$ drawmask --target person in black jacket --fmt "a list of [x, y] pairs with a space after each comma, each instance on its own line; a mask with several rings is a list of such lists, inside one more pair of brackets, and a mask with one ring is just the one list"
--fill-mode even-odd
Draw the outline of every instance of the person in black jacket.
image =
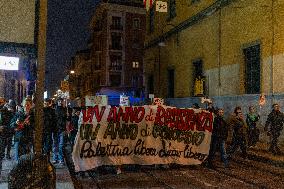
[[34, 125], [35, 123], [34, 110], [32, 107], [32, 101], [30, 98], [26, 98], [23, 103], [24, 107], [23, 108], [19, 106], [18, 105], [17, 111], [10, 124], [11, 130], [12, 128], [15, 132], [14, 138], [15, 146], [15, 160], [18, 162], [20, 156], [32, 152], [33, 148], [34, 134]]
[[64, 141], [66, 129], [67, 112], [67, 108], [63, 106], [63, 99], [61, 98], [60, 97], [57, 101], [57, 105], [55, 110], [56, 120], [57, 121], [56, 126], [56, 132], [53, 136], [53, 159], [52, 163], [54, 163], [54, 164], [58, 162], [61, 165], [65, 164], [64, 163], [63, 149], [64, 147]]
[[221, 108], [219, 108], [217, 112], [217, 116], [214, 120], [213, 125], [213, 129], [211, 139], [210, 151], [209, 152], [207, 165], [209, 168], [213, 168], [214, 167], [212, 163], [213, 160], [218, 147], [221, 149], [219, 149], [220, 151], [222, 160], [224, 163], [225, 167], [228, 167], [228, 161], [225, 148], [225, 143], [227, 139], [228, 135], [228, 125], [224, 119], [223, 117], [224, 115], [224, 110]]
[[278, 146], [278, 139], [283, 129], [284, 117], [284, 115], [281, 111], [280, 113], [280, 108], [278, 104], [275, 104], [274, 103], [272, 112], [269, 114], [266, 122], [264, 130], [268, 132], [268, 136], [269, 134], [271, 137], [271, 145], [270, 143], [269, 151], [271, 152], [275, 155], [280, 155], [281, 153], [280, 149]]
[[5, 149], [7, 141], [7, 133], [9, 128], [9, 124], [12, 116], [11, 115], [7, 108], [7, 107], [4, 106], [6, 102], [4, 98], [2, 97], [0, 97], [0, 174], [1, 176], [2, 162], [5, 156]]
[[230, 123], [230, 125], [233, 129], [233, 136], [231, 146], [228, 148], [227, 153], [230, 158], [237, 150], [240, 146], [240, 148], [242, 152], [242, 156], [245, 160], [247, 157], [247, 127], [242, 111], [240, 107], [236, 107], [234, 111], [235, 116], [233, 118]]
[[52, 104], [51, 99], [45, 99], [44, 104], [44, 119], [43, 138], [43, 153], [47, 155], [49, 158], [52, 147], [52, 134], [55, 134], [56, 132], [56, 118], [55, 111], [51, 106]]

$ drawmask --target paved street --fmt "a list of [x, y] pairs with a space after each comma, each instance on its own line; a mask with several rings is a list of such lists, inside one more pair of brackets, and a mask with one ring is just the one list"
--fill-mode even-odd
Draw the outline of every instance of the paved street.
[[254, 156], [249, 157], [249, 159], [244, 160], [235, 156], [230, 162], [230, 168], [228, 169], [223, 168], [223, 166], [219, 161], [215, 161], [216, 169], [212, 170], [202, 166], [177, 166], [169, 168], [156, 168], [153, 166], [142, 166], [142, 168], [134, 169], [124, 167], [122, 174], [116, 175], [114, 169], [101, 169], [94, 174], [89, 174], [89, 177], [84, 178], [80, 177], [77, 177], [84, 188], [161, 188], [236, 188], [279, 188], [283, 188], [284, 184], [284, 169], [283, 165], [273, 165], [260, 159], [258, 159]]
[[[74, 187], [67, 167], [65, 166], [61, 166], [55, 165], [56, 171], [56, 188], [61, 189], [73, 189]], [[8, 175], [11, 169], [15, 166], [16, 162], [13, 160], [8, 160], [4, 159], [3, 164], [2, 173], [0, 177], [0, 189], [7, 189], [8, 187]], [[14, 149], [13, 147], [12, 150], [12, 156], [13, 158]]]

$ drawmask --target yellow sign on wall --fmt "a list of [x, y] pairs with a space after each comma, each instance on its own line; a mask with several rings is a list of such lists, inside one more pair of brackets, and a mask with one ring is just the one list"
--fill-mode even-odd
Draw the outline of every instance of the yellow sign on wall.
[[194, 96], [203, 96], [204, 94], [204, 86], [205, 78], [199, 76], [199, 78], [198, 76], [195, 80], [194, 87]]

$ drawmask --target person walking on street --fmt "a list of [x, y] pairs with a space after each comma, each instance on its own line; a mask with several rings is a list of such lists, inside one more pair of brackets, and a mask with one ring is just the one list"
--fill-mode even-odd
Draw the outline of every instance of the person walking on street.
[[5, 143], [6, 153], [6, 159], [10, 160], [11, 159], [11, 155], [10, 152], [11, 154], [12, 141], [14, 134], [14, 130], [10, 128], [10, 123], [12, 120], [15, 114], [15, 108], [13, 102], [12, 104], [10, 99], [8, 104], [5, 104], [8, 106], [6, 106], [8, 111], [6, 116], [9, 121], [8, 125], [7, 123], [6, 134], [5, 133], [6, 137], [6, 141]]
[[64, 106], [63, 108], [63, 99], [61, 98], [59, 98], [57, 102], [57, 105], [55, 111], [56, 119], [57, 123], [56, 124], [56, 132], [53, 136], [53, 158], [52, 163], [59, 163], [60, 165], [64, 165], [64, 158], [63, 154], [64, 142], [66, 128], [67, 110]]
[[280, 155], [281, 153], [280, 149], [278, 146], [278, 139], [283, 129], [284, 115], [280, 110], [279, 104], [273, 104], [273, 109], [271, 113], [268, 116], [267, 120], [265, 124], [265, 128], [264, 129], [271, 138], [269, 150], [271, 152], [275, 155]]
[[225, 167], [228, 167], [228, 161], [225, 148], [225, 144], [228, 136], [228, 125], [223, 116], [224, 116], [224, 110], [221, 108], [217, 110], [217, 116], [214, 120], [213, 125], [213, 130], [211, 138], [211, 142], [209, 154], [207, 164], [208, 162], [207, 166], [210, 168], [214, 168], [212, 162], [214, 158], [215, 154], [219, 147], [219, 149], [221, 154], [221, 158], [224, 163]]
[[258, 128], [257, 127], [257, 122], [259, 121], [260, 117], [255, 111], [255, 108], [252, 106], [249, 107], [249, 112], [246, 116], [246, 121], [248, 128], [248, 146], [255, 146], [259, 139], [259, 136], [260, 132]]
[[45, 99], [44, 102], [44, 119], [43, 138], [43, 153], [50, 157], [50, 155], [52, 148], [52, 134], [56, 133], [56, 119], [55, 110], [51, 107], [52, 103], [50, 99]]
[[27, 97], [24, 101], [23, 103], [24, 107], [19, 106], [17, 107], [17, 111], [11, 122], [10, 126], [15, 132], [15, 138], [14, 136], [15, 144], [15, 159], [18, 163], [20, 156], [26, 154], [31, 153], [33, 149], [34, 135], [34, 118], [34, 111], [32, 108], [32, 101], [31, 99]]
[[240, 107], [236, 107], [234, 111], [235, 116], [232, 121], [231, 123], [233, 130], [233, 134], [232, 143], [230, 147], [228, 148], [227, 153], [230, 158], [234, 152], [240, 147], [242, 152], [242, 156], [243, 158], [247, 158], [247, 148], [246, 144], [247, 132], [247, 128], [246, 124], [244, 120], [242, 111]]
[[7, 132], [9, 125], [11, 117], [10, 113], [7, 108], [7, 107], [4, 106], [6, 102], [4, 98], [2, 97], [0, 97], [0, 176], [1, 174], [2, 166], [2, 162], [5, 156], [5, 150], [7, 139]]

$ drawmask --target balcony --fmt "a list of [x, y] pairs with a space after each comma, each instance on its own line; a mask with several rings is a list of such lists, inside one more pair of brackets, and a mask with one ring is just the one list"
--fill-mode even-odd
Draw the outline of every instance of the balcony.
[[123, 30], [123, 26], [121, 25], [110, 25], [110, 29], [113, 30]]
[[122, 50], [122, 46], [120, 45], [110, 45], [109, 48], [111, 50]]
[[122, 69], [122, 65], [110, 65], [109, 68], [110, 71], [121, 71]]
[[94, 68], [96, 70], [101, 70], [101, 65], [95, 65]]

